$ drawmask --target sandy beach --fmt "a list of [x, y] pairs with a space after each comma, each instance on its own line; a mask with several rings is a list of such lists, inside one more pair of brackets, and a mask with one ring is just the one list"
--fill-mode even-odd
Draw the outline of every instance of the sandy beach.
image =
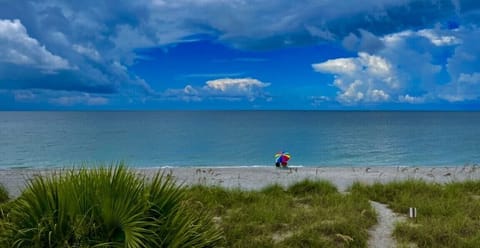
[[[341, 191], [345, 191], [353, 183], [357, 181], [364, 183], [399, 181], [409, 179], [421, 179], [431, 182], [444, 183], [476, 179], [480, 179], [480, 167], [476, 165], [469, 166], [433, 167], [390, 166], [386, 167], [296, 167], [279, 169], [274, 167], [235, 167], [231, 168], [219, 167], [155, 168], [134, 168], [138, 173], [149, 176], [161, 171], [172, 175], [178, 183], [186, 185], [200, 184], [205, 185], [215, 185], [230, 188], [238, 188], [246, 190], [256, 190], [275, 183], [286, 186], [304, 179], [321, 180], [327, 180], [333, 183]], [[17, 197], [25, 186], [26, 181], [36, 175], [47, 175], [60, 170], [18, 169], [1, 169], [0, 174], [0, 181], [7, 189], [12, 197]]]

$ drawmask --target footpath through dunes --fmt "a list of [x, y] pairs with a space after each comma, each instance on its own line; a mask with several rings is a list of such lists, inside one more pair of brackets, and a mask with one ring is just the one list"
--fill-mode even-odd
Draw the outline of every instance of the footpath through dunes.
[[374, 207], [377, 214], [378, 222], [369, 232], [370, 237], [368, 243], [368, 248], [393, 248], [397, 247], [396, 242], [392, 235], [396, 223], [405, 220], [405, 217], [399, 215], [390, 210], [387, 205], [374, 201], [370, 201], [372, 206]]

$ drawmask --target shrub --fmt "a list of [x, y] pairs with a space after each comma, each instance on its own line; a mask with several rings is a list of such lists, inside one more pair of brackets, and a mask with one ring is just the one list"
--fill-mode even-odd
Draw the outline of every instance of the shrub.
[[221, 232], [211, 223], [213, 218], [206, 212], [199, 213], [192, 211], [185, 205], [186, 199], [184, 191], [173, 182], [170, 177], [157, 173], [148, 184], [145, 179], [128, 170], [124, 165], [117, 166], [72, 170], [57, 175], [36, 177], [30, 181], [20, 197], [14, 201], [5, 223], [0, 246], [5, 247], [86, 247], [93, 246], [116, 247], [208, 247], [213, 246], [221, 240]]

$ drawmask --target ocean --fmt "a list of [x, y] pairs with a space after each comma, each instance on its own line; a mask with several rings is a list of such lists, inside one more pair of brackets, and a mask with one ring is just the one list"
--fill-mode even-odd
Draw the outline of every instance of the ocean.
[[402, 112], [294, 111], [176, 111], [120, 112], [0, 112], [0, 168], [26, 168], [69, 167], [87, 165], [107, 164], [123, 161], [132, 167], [236, 166], [274, 166], [274, 154], [279, 151], [288, 151], [292, 156], [289, 166], [460, 166], [480, 163], [480, 112]]

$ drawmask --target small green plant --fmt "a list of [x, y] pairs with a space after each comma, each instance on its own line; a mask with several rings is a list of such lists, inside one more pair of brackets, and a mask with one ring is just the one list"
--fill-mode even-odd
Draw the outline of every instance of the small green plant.
[[20, 197], [14, 201], [5, 221], [0, 228], [4, 229], [0, 239], [1, 247], [163, 247], [212, 247], [222, 240], [221, 232], [212, 223], [212, 216], [205, 212], [192, 211], [186, 203], [185, 191], [174, 184], [170, 177], [158, 173], [148, 184], [145, 178], [138, 176], [122, 165], [89, 169], [84, 168], [62, 172], [56, 175], [45, 177], [36, 177], [30, 181]]

